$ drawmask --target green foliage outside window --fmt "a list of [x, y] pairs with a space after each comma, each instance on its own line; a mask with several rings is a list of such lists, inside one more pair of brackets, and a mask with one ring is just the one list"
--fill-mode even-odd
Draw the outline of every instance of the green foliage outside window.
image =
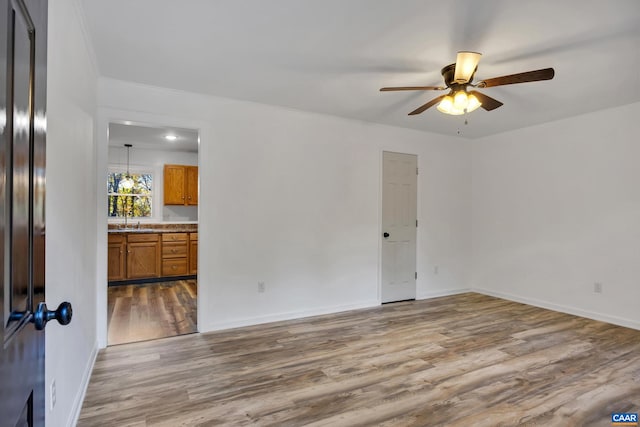
[[127, 176], [126, 172], [110, 172], [108, 178], [107, 184], [108, 196], [108, 216], [114, 218], [124, 218], [126, 213], [127, 218], [143, 218], [152, 216], [152, 187], [153, 181], [152, 174], [143, 174], [131, 173], [130, 175], [133, 181], [133, 188], [126, 188], [123, 184]]

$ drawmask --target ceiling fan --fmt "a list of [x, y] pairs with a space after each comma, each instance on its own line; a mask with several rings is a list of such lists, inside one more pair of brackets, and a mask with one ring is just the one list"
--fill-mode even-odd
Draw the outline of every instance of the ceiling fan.
[[553, 68], [548, 68], [492, 78], [473, 83], [473, 80], [481, 54], [474, 52], [462, 51], [457, 54], [456, 63], [445, 66], [441, 71], [446, 86], [418, 86], [396, 87], [383, 87], [379, 91], [426, 91], [430, 90], [441, 91], [449, 89], [448, 93], [435, 98], [414, 110], [408, 115], [418, 115], [434, 105], [438, 104], [437, 109], [445, 114], [458, 115], [471, 112], [480, 107], [489, 112], [503, 105], [503, 103], [476, 90], [467, 90], [471, 88], [484, 88], [505, 85], [538, 81], [553, 79], [555, 73]]

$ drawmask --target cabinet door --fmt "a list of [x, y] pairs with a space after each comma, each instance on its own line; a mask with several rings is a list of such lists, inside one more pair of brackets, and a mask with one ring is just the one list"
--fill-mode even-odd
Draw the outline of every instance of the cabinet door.
[[198, 166], [186, 166], [186, 197], [187, 195], [186, 204], [189, 205], [198, 205]]
[[126, 260], [127, 278], [131, 279], [159, 277], [161, 269], [161, 247], [158, 234], [145, 234], [143, 235], [129, 235], [127, 246], [127, 256]]
[[[197, 233], [192, 233], [191, 232], [192, 240], [190, 240], [189, 257], [189, 274], [196, 275], [197, 273], [198, 246]], [[193, 235], [195, 234], [195, 240], [193, 240]]]
[[123, 280], [126, 278], [125, 265], [125, 257], [126, 243], [125, 236], [121, 235], [114, 236], [109, 236], [108, 241], [108, 281], [114, 281]]
[[185, 167], [180, 165], [164, 165], [164, 205], [182, 205], [186, 204], [185, 196], [186, 174]]

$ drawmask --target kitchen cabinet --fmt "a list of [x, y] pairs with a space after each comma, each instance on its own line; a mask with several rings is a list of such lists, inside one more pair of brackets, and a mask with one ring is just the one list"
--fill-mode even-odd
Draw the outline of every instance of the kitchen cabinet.
[[197, 273], [198, 246], [198, 232], [189, 233], [189, 245], [190, 243], [189, 251], [189, 274], [194, 275], [198, 274]]
[[126, 241], [126, 236], [122, 234], [110, 234], [108, 237], [108, 281], [114, 281], [123, 280], [126, 278], [125, 263]]
[[164, 277], [197, 275], [197, 232], [165, 232], [161, 233], [137, 232], [118, 232], [108, 234], [108, 282], [114, 282]]
[[162, 234], [162, 276], [176, 276], [187, 275], [189, 271], [189, 267], [188, 263], [189, 259], [188, 255], [189, 247], [189, 233], [184, 232], [182, 233], [166, 233]]
[[198, 166], [172, 165], [168, 164], [164, 166], [164, 205], [178, 205], [193, 206], [198, 205]]
[[187, 179], [186, 186], [186, 198], [189, 205], [198, 205], [198, 196], [199, 192], [198, 183], [198, 166], [186, 166], [186, 175]]
[[159, 277], [161, 272], [161, 248], [160, 235], [155, 233], [131, 233], [127, 235], [127, 252], [126, 263], [127, 279], [133, 279]]

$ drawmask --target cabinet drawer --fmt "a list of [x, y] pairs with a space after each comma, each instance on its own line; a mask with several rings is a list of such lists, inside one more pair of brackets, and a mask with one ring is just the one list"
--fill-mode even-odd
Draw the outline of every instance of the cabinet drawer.
[[108, 243], [111, 244], [119, 244], [124, 242], [126, 236], [122, 234], [109, 234], [108, 237]]
[[143, 233], [131, 233], [127, 235], [127, 238], [129, 243], [142, 242], [155, 242], [159, 241], [159, 235], [157, 234]]
[[188, 233], [163, 233], [162, 236], [162, 241], [165, 242], [177, 242], [182, 241], [186, 242], [188, 239]]
[[182, 243], [171, 244], [163, 243], [162, 248], [162, 255], [163, 259], [166, 258], [183, 258], [187, 256], [188, 250], [188, 246], [186, 242]]
[[189, 239], [192, 241], [197, 241], [198, 239], [198, 234], [197, 232], [194, 232], [190, 233]]
[[164, 259], [162, 262], [162, 276], [186, 275], [188, 271], [188, 263], [186, 258], [177, 258], [175, 259]]

